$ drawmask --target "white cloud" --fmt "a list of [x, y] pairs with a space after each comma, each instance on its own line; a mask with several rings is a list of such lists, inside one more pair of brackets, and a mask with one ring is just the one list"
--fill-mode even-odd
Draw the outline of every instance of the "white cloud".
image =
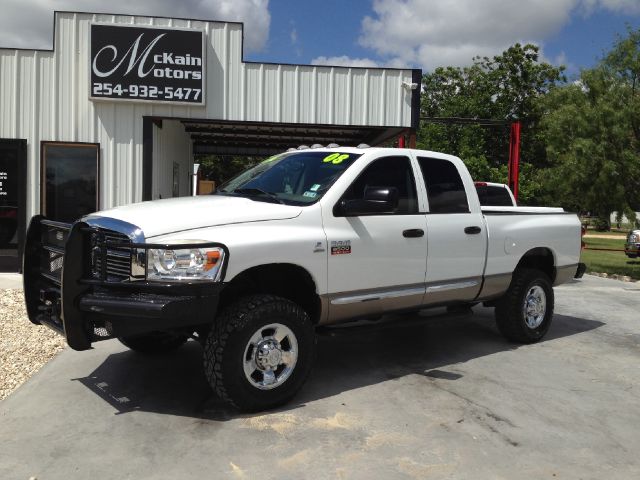
[[574, 63], [570, 61], [569, 57], [567, 56], [566, 52], [562, 51], [556, 55], [551, 57], [547, 56], [547, 55], [543, 47], [540, 47], [539, 56], [539, 61], [547, 63], [556, 66], [564, 66], [565, 68], [564, 74], [570, 78], [580, 73], [580, 67]]
[[345, 55], [330, 57], [320, 56], [315, 58], [310, 62], [314, 65], [335, 66], [360, 67], [377, 67], [381, 66], [375, 61], [367, 58], [352, 58]]
[[539, 61], [547, 63], [558, 66], [561, 65], [567, 65], [568, 59], [566, 54], [563, 50], [557, 55], [553, 57], [549, 57], [545, 51], [543, 47], [539, 46]]
[[52, 48], [52, 35], [53, 11], [58, 10], [166, 16], [226, 21], [242, 21], [245, 25], [244, 31], [245, 49], [249, 51], [260, 51], [265, 45], [269, 36], [270, 16], [268, 8], [269, 0], [183, 0], [179, 1], [171, 0], [112, 0], [108, 2], [92, 0], [2, 0], [2, 15], [0, 15], [0, 46], [5, 47], [40, 48]]
[[298, 31], [297, 33], [297, 29], [294, 25], [290, 33], [290, 38], [291, 44], [297, 57], [301, 57], [302, 55], [302, 48], [299, 42]]
[[558, 32], [569, 20], [572, 13], [579, 9], [586, 15], [598, 8], [631, 14], [640, 12], [640, 0], [430, 0], [373, 0], [374, 16], [366, 16], [362, 22], [362, 32], [359, 41], [362, 46], [370, 48], [383, 58], [390, 58], [396, 64], [417, 65], [429, 70], [442, 65], [468, 65], [474, 56], [494, 56], [516, 42], [542, 44], [545, 39]]

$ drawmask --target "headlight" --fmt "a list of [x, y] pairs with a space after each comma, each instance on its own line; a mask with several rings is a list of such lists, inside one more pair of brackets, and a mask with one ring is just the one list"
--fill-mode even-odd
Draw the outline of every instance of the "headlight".
[[[225, 250], [219, 247], [204, 247], [184, 248], [148, 249], [147, 258], [147, 281], [219, 281], [225, 257]], [[189, 241], [184, 243], [194, 244], [198, 242]], [[175, 247], [181, 247], [178, 243]]]

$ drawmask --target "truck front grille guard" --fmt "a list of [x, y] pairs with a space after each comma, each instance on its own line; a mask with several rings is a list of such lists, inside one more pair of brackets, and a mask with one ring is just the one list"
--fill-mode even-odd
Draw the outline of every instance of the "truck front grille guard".
[[[72, 225], [48, 220], [41, 216], [34, 216], [31, 221], [26, 237], [23, 270], [24, 293], [29, 318], [33, 323], [46, 325], [66, 336], [68, 344], [77, 351], [89, 348], [93, 339], [109, 337], [111, 333], [106, 322], [95, 322], [79, 309], [79, 303], [83, 295], [107, 290], [134, 294], [141, 294], [146, 292], [173, 295], [196, 295], [203, 282], [150, 282], [146, 280], [145, 267], [148, 249], [198, 248], [220, 247], [225, 253], [219, 280], [223, 282], [230, 255], [226, 246], [216, 242], [178, 245], [164, 244], [135, 243], [123, 234], [79, 222]], [[125, 267], [124, 258], [130, 267]]]
[[61, 287], [61, 280], [64, 257], [64, 248], [71, 228], [71, 224], [69, 224], [42, 219], [40, 223], [44, 228], [42, 229], [41, 242], [42, 247], [40, 261], [41, 259], [41, 275], [57, 287]]
[[70, 224], [48, 220], [39, 215], [32, 219], [26, 237], [23, 261], [23, 281], [25, 300], [28, 316], [31, 322], [37, 324], [44, 324], [59, 332], [64, 334], [64, 327], [62, 319], [61, 294], [63, 264], [65, 247], [71, 228]]
[[95, 281], [101, 284], [115, 285], [130, 280], [131, 264], [131, 251], [125, 243], [128, 237], [117, 232], [88, 226], [82, 223], [70, 224], [49, 220], [41, 216], [32, 218], [27, 234], [23, 269], [25, 301], [29, 318], [33, 323], [45, 325], [64, 335], [72, 348], [79, 350], [90, 348], [91, 341], [109, 338], [112, 332], [108, 323], [87, 321], [77, 307], [77, 301], [83, 293], [88, 292], [91, 287], [82, 284], [86, 281]]
[[[111, 231], [93, 227], [83, 227], [81, 230], [83, 234], [88, 235], [88, 259], [85, 251], [82, 255], [90, 270], [89, 278], [97, 279], [104, 283], [118, 283], [132, 279], [131, 271], [132, 253], [130, 248], [131, 244], [126, 235]], [[40, 218], [39, 222], [40, 238], [40, 248], [37, 254], [40, 260], [40, 275], [54, 287], [60, 288], [62, 283], [62, 275], [66, 245], [72, 225]]]

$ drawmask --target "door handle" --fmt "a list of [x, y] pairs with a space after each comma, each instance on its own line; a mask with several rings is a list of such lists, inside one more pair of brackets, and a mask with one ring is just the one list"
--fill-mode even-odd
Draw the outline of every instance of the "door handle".
[[421, 229], [409, 229], [403, 231], [403, 237], [408, 238], [414, 238], [423, 237], [425, 232]]
[[481, 233], [482, 230], [481, 227], [475, 226], [469, 226], [464, 229], [464, 232], [467, 234], [477, 234]]

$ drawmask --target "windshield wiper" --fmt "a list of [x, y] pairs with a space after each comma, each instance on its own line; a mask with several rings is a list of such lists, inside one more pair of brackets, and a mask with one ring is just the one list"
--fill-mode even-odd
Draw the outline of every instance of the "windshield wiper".
[[267, 197], [275, 202], [280, 204], [284, 204], [284, 201], [277, 197], [277, 195], [271, 192], [268, 192], [258, 188], [235, 188], [231, 193], [245, 194], [254, 196], [257, 195], [267, 196]]

